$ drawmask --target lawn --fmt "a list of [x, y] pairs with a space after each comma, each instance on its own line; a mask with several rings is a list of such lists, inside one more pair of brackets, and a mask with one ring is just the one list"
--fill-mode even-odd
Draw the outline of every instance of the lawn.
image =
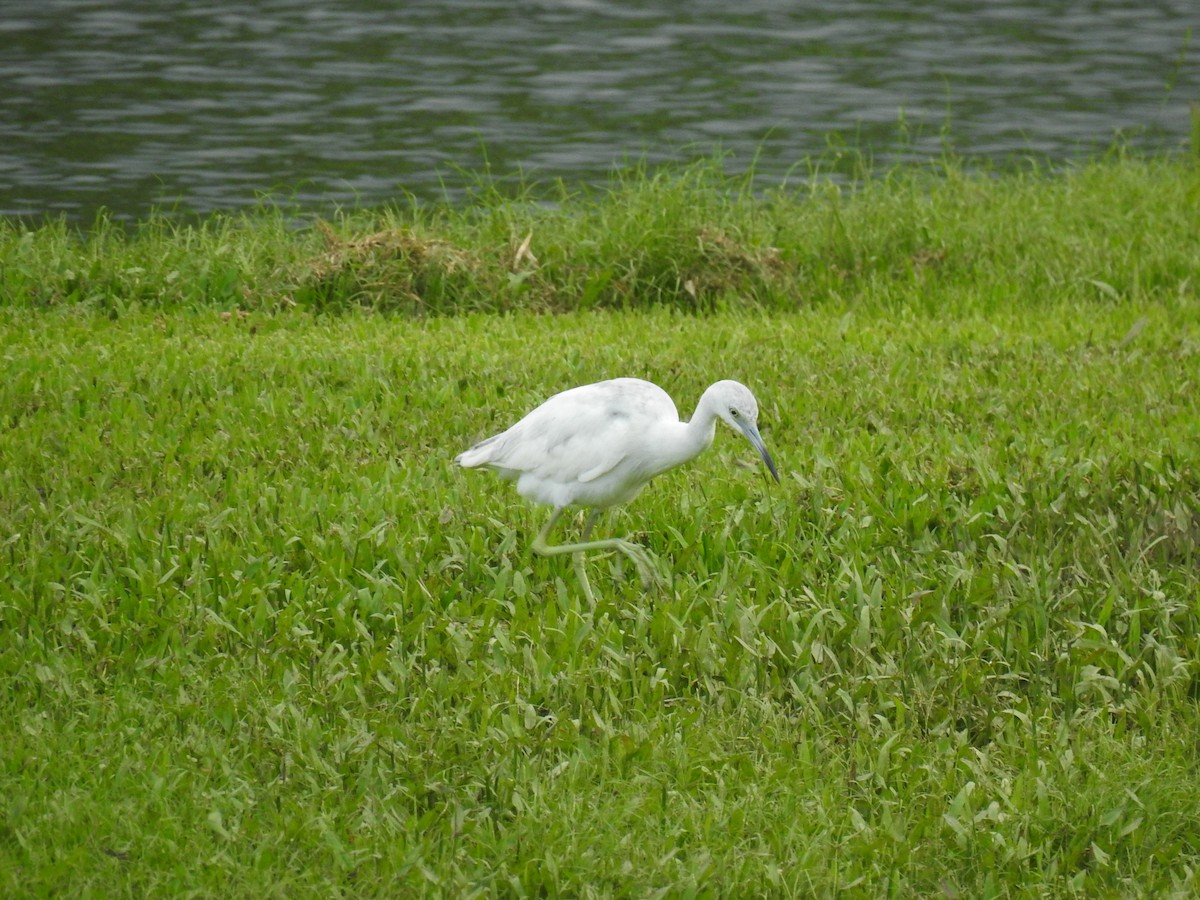
[[[1063, 173], [886, 175], [857, 193], [830, 187], [792, 198], [721, 192], [695, 173], [616, 185], [609, 194], [546, 206], [493, 200], [484, 213], [351, 215], [322, 228], [289, 230], [280, 216], [77, 236], [61, 225], [0, 228], [0, 894], [8, 896], [526, 896], [1017, 896], [1194, 894], [1200, 862], [1200, 312], [1196, 166], [1115, 159]], [[783, 484], [773, 484], [747, 443], [722, 426], [712, 449], [604, 519], [597, 533], [630, 536], [657, 556], [666, 577], [647, 591], [621, 556], [588, 561], [597, 603], [585, 604], [568, 560], [533, 557], [527, 547], [547, 516], [490, 474], [457, 470], [452, 457], [562, 388], [620, 374], [649, 378], [669, 390], [685, 417], [710, 381], [733, 377], [751, 386]]]

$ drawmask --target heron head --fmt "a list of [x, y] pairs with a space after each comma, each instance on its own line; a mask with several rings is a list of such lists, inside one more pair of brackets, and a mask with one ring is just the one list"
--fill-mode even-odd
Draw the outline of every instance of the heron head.
[[757, 429], [758, 405], [756, 399], [747, 387], [736, 381], [726, 380], [715, 383], [710, 387], [707, 393], [714, 406], [716, 414], [732, 428], [744, 435], [760, 455], [776, 482], [780, 480], [776, 467]]

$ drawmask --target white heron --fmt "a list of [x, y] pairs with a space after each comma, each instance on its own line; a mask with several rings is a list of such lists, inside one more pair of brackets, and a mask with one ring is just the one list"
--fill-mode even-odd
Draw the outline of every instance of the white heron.
[[[780, 477], [757, 428], [758, 404], [749, 388], [733, 380], [718, 381], [705, 390], [689, 423], [680, 421], [675, 404], [663, 388], [638, 378], [619, 378], [568, 389], [550, 398], [507, 430], [485, 440], [458, 455], [454, 461], [466, 468], [486, 467], [515, 482], [517, 491], [525, 498], [554, 507], [552, 515], [532, 544], [533, 552], [546, 556], [573, 554], [576, 572], [588, 601], [595, 602], [582, 560], [586, 551], [620, 551], [637, 566], [644, 585], [651, 583], [653, 568], [644, 548], [623, 539], [589, 540], [595, 522], [604, 509], [631, 501], [652, 478], [696, 457], [712, 443], [718, 418], [745, 436], [758, 452], [777, 483]], [[566, 507], [574, 505], [590, 508], [579, 542], [549, 545], [547, 538]]]

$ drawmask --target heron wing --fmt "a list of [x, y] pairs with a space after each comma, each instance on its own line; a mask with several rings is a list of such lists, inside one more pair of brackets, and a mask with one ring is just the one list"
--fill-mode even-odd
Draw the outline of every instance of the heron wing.
[[479, 444], [464, 456], [469, 465], [486, 465], [510, 475], [529, 473], [540, 479], [564, 484], [594, 481], [629, 459], [645, 441], [654, 424], [663, 420], [678, 421], [677, 411], [669, 396], [656, 385], [636, 379], [615, 379], [568, 390], [552, 397], [505, 432]]

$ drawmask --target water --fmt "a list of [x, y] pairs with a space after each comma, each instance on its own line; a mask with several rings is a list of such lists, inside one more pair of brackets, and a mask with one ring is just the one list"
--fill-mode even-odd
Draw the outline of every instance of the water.
[[967, 2], [722, 0], [414, 0], [114, 3], [110, 0], [4, 0], [0, 21], [0, 214], [39, 217], [50, 213], [88, 222], [101, 207], [126, 220], [162, 207], [197, 213], [253, 206], [264, 194], [311, 211], [403, 200], [457, 199], [480, 172], [577, 183], [602, 181], [615, 165], [642, 157], [653, 163], [706, 156], [720, 146], [734, 171], [751, 163], [769, 183], [826, 149], [834, 133], [882, 161], [941, 154], [944, 137], [966, 157], [1069, 159], [1103, 150], [1120, 133], [1139, 146], [1172, 152], [1186, 145], [1189, 102], [1200, 101], [1200, 54], [1188, 34], [1200, 21], [1197, 0]]

